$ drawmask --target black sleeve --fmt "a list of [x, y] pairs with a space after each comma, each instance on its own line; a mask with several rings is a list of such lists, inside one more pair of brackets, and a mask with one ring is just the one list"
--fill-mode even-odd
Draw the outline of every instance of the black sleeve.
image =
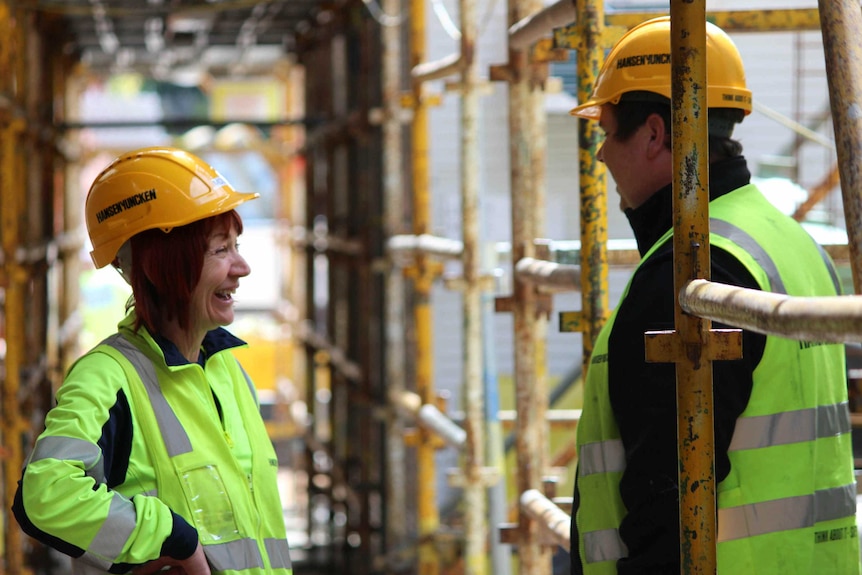
[[[631, 284], [628, 296], [619, 309], [609, 341], [609, 396], [626, 454], [626, 468], [620, 483], [621, 496], [628, 512], [621, 523], [620, 534], [628, 549], [628, 557], [618, 562], [618, 574], [623, 575], [667, 573], [675, 575], [680, 573], [678, 473], [675, 364], [671, 363], [646, 363], [643, 337], [646, 331], [674, 329], [673, 263], [670, 249], [664, 249], [638, 270]], [[713, 368], [716, 483], [728, 475], [730, 465], [727, 452], [736, 420], [747, 404], [752, 389], [752, 373], [762, 354], [766, 336], [745, 332], [743, 338], [744, 358], [740, 360], [715, 362]], [[756, 288], [753, 278], [738, 262], [719, 249], [713, 248], [713, 281]]]

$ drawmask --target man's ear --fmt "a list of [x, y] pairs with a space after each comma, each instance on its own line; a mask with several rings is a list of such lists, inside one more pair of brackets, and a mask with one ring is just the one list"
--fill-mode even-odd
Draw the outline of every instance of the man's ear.
[[654, 157], [661, 153], [665, 152], [670, 146], [670, 134], [669, 129], [662, 118], [659, 114], [653, 113], [646, 118], [644, 124], [648, 131], [649, 140], [648, 147], [648, 156]]

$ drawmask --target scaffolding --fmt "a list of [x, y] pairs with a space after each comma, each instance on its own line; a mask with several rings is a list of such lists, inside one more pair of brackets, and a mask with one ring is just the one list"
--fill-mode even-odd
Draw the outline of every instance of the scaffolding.
[[[299, 63], [306, 71], [303, 95], [292, 104], [313, 122], [284, 129], [276, 161], [304, 159], [304, 173], [285, 170], [282, 194], [285, 249], [289, 250], [283, 318], [298, 350], [293, 377], [304, 386], [309, 418], [303, 430], [311, 555], [330, 573], [502, 574], [548, 574], [555, 549], [569, 547], [570, 500], [555, 492], [557, 469], [575, 462], [574, 440], [554, 459], [549, 450], [550, 427], [576, 428], [579, 412], [549, 409], [545, 343], [553, 293], [580, 292], [581, 310], [560, 316], [561, 329], [582, 333], [584, 368], [609, 311], [608, 269], [611, 262], [637, 263], [637, 253], [608, 250], [606, 174], [596, 157], [600, 140], [595, 124], [577, 121], [580, 213], [579, 264], [555, 262], [544, 236], [546, 131], [543, 102], [549, 65], [576, 50], [577, 96], [582, 102], [591, 92], [607, 48], [630, 27], [657, 14], [632, 10], [606, 13], [602, 0], [561, 0], [546, 7], [540, 0], [507, 0], [507, 62], [489, 68], [487, 78], [507, 87], [512, 293], [497, 296], [481, 240], [478, 119], [484, 89], [478, 62], [478, 6], [475, 0], [458, 0], [458, 51], [436, 61], [428, 61], [424, 0], [383, 0], [374, 13], [367, 2], [340, 2], [297, 40]], [[0, 208], [2, 248], [0, 337], [5, 341], [0, 432], [4, 491], [2, 574], [17, 575], [37, 567], [24, 557], [24, 542], [8, 513], [25, 456], [76, 347], [81, 214], [71, 191], [81, 161], [51, 133], [58, 116], [74, 118], [71, 60], [46, 42], [51, 27], [31, 21], [14, 3], [0, 2], [0, 27], [9, 41], [0, 46]], [[715, 573], [715, 494], [711, 429], [712, 361], [738, 356], [740, 330], [714, 330], [711, 321], [795, 339], [853, 343], [862, 341], [862, 300], [857, 294], [830, 298], [795, 298], [712, 283], [710, 277], [707, 189], [689, 189], [674, 206], [677, 309], [674, 331], [644, 334], [649, 360], [677, 363], [679, 420], [697, 422], [684, 453], [682, 486], [698, 480], [705, 488], [681, 491], [682, 573]], [[862, 14], [856, 1], [829, 0], [816, 9], [708, 12], [704, 1], [670, 1], [675, 53], [686, 53], [690, 75], [674, 74], [674, 91], [682, 99], [673, 116], [675, 189], [706, 181], [705, 116], [683, 123], [680, 112], [705, 107], [693, 84], [705, 84], [705, 21], [713, 21], [727, 31], [822, 30], [837, 167], [811, 195], [814, 202], [840, 181], [849, 241], [832, 254], [849, 262], [856, 294], [862, 289], [862, 193], [857, 158], [862, 156], [862, 121], [854, 105], [862, 83]], [[460, 106], [457, 149], [459, 156], [460, 240], [432, 235], [429, 109], [441, 102], [427, 85], [442, 78]], [[432, 287], [439, 282], [461, 294], [462, 415], [454, 417], [435, 385]], [[500, 411], [497, 382], [489, 377], [488, 314], [512, 314], [515, 412]], [[456, 451], [459, 465], [446, 479], [462, 492], [458, 513], [448, 513], [440, 506], [437, 456], [442, 448]], [[505, 467], [502, 427], [514, 429], [515, 468]], [[515, 499], [506, 497], [505, 477], [513, 474]], [[445, 263], [457, 263], [458, 277], [444, 276]], [[794, 125], [801, 137], [812, 137], [803, 126]], [[707, 360], [694, 364], [690, 350]]]

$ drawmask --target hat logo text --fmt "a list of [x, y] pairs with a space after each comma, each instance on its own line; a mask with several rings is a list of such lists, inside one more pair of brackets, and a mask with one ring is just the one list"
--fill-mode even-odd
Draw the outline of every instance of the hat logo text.
[[621, 58], [617, 61], [616, 68], [619, 69], [629, 67], [648, 65], [660, 65], [669, 64], [671, 59], [670, 53], [659, 53], [657, 54], [647, 54], [635, 55]]
[[154, 188], [140, 193], [134, 194], [120, 201], [110, 205], [96, 213], [96, 219], [99, 224], [110, 218], [126, 210], [151, 201], [156, 199], [156, 192]]

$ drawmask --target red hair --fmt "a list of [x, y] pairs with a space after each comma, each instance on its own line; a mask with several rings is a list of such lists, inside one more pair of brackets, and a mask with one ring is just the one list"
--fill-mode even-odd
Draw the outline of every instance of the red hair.
[[201, 276], [204, 258], [208, 249], [208, 239], [211, 232], [220, 224], [241, 234], [243, 229], [242, 221], [235, 209], [227, 212], [177, 227], [166, 233], [159, 229], [146, 230], [137, 234], [130, 239], [132, 251], [131, 285], [136, 313], [135, 331], [143, 324], [151, 334], [160, 333], [163, 322], [176, 319], [181, 328], [188, 329], [190, 324], [190, 307], [191, 295]]

